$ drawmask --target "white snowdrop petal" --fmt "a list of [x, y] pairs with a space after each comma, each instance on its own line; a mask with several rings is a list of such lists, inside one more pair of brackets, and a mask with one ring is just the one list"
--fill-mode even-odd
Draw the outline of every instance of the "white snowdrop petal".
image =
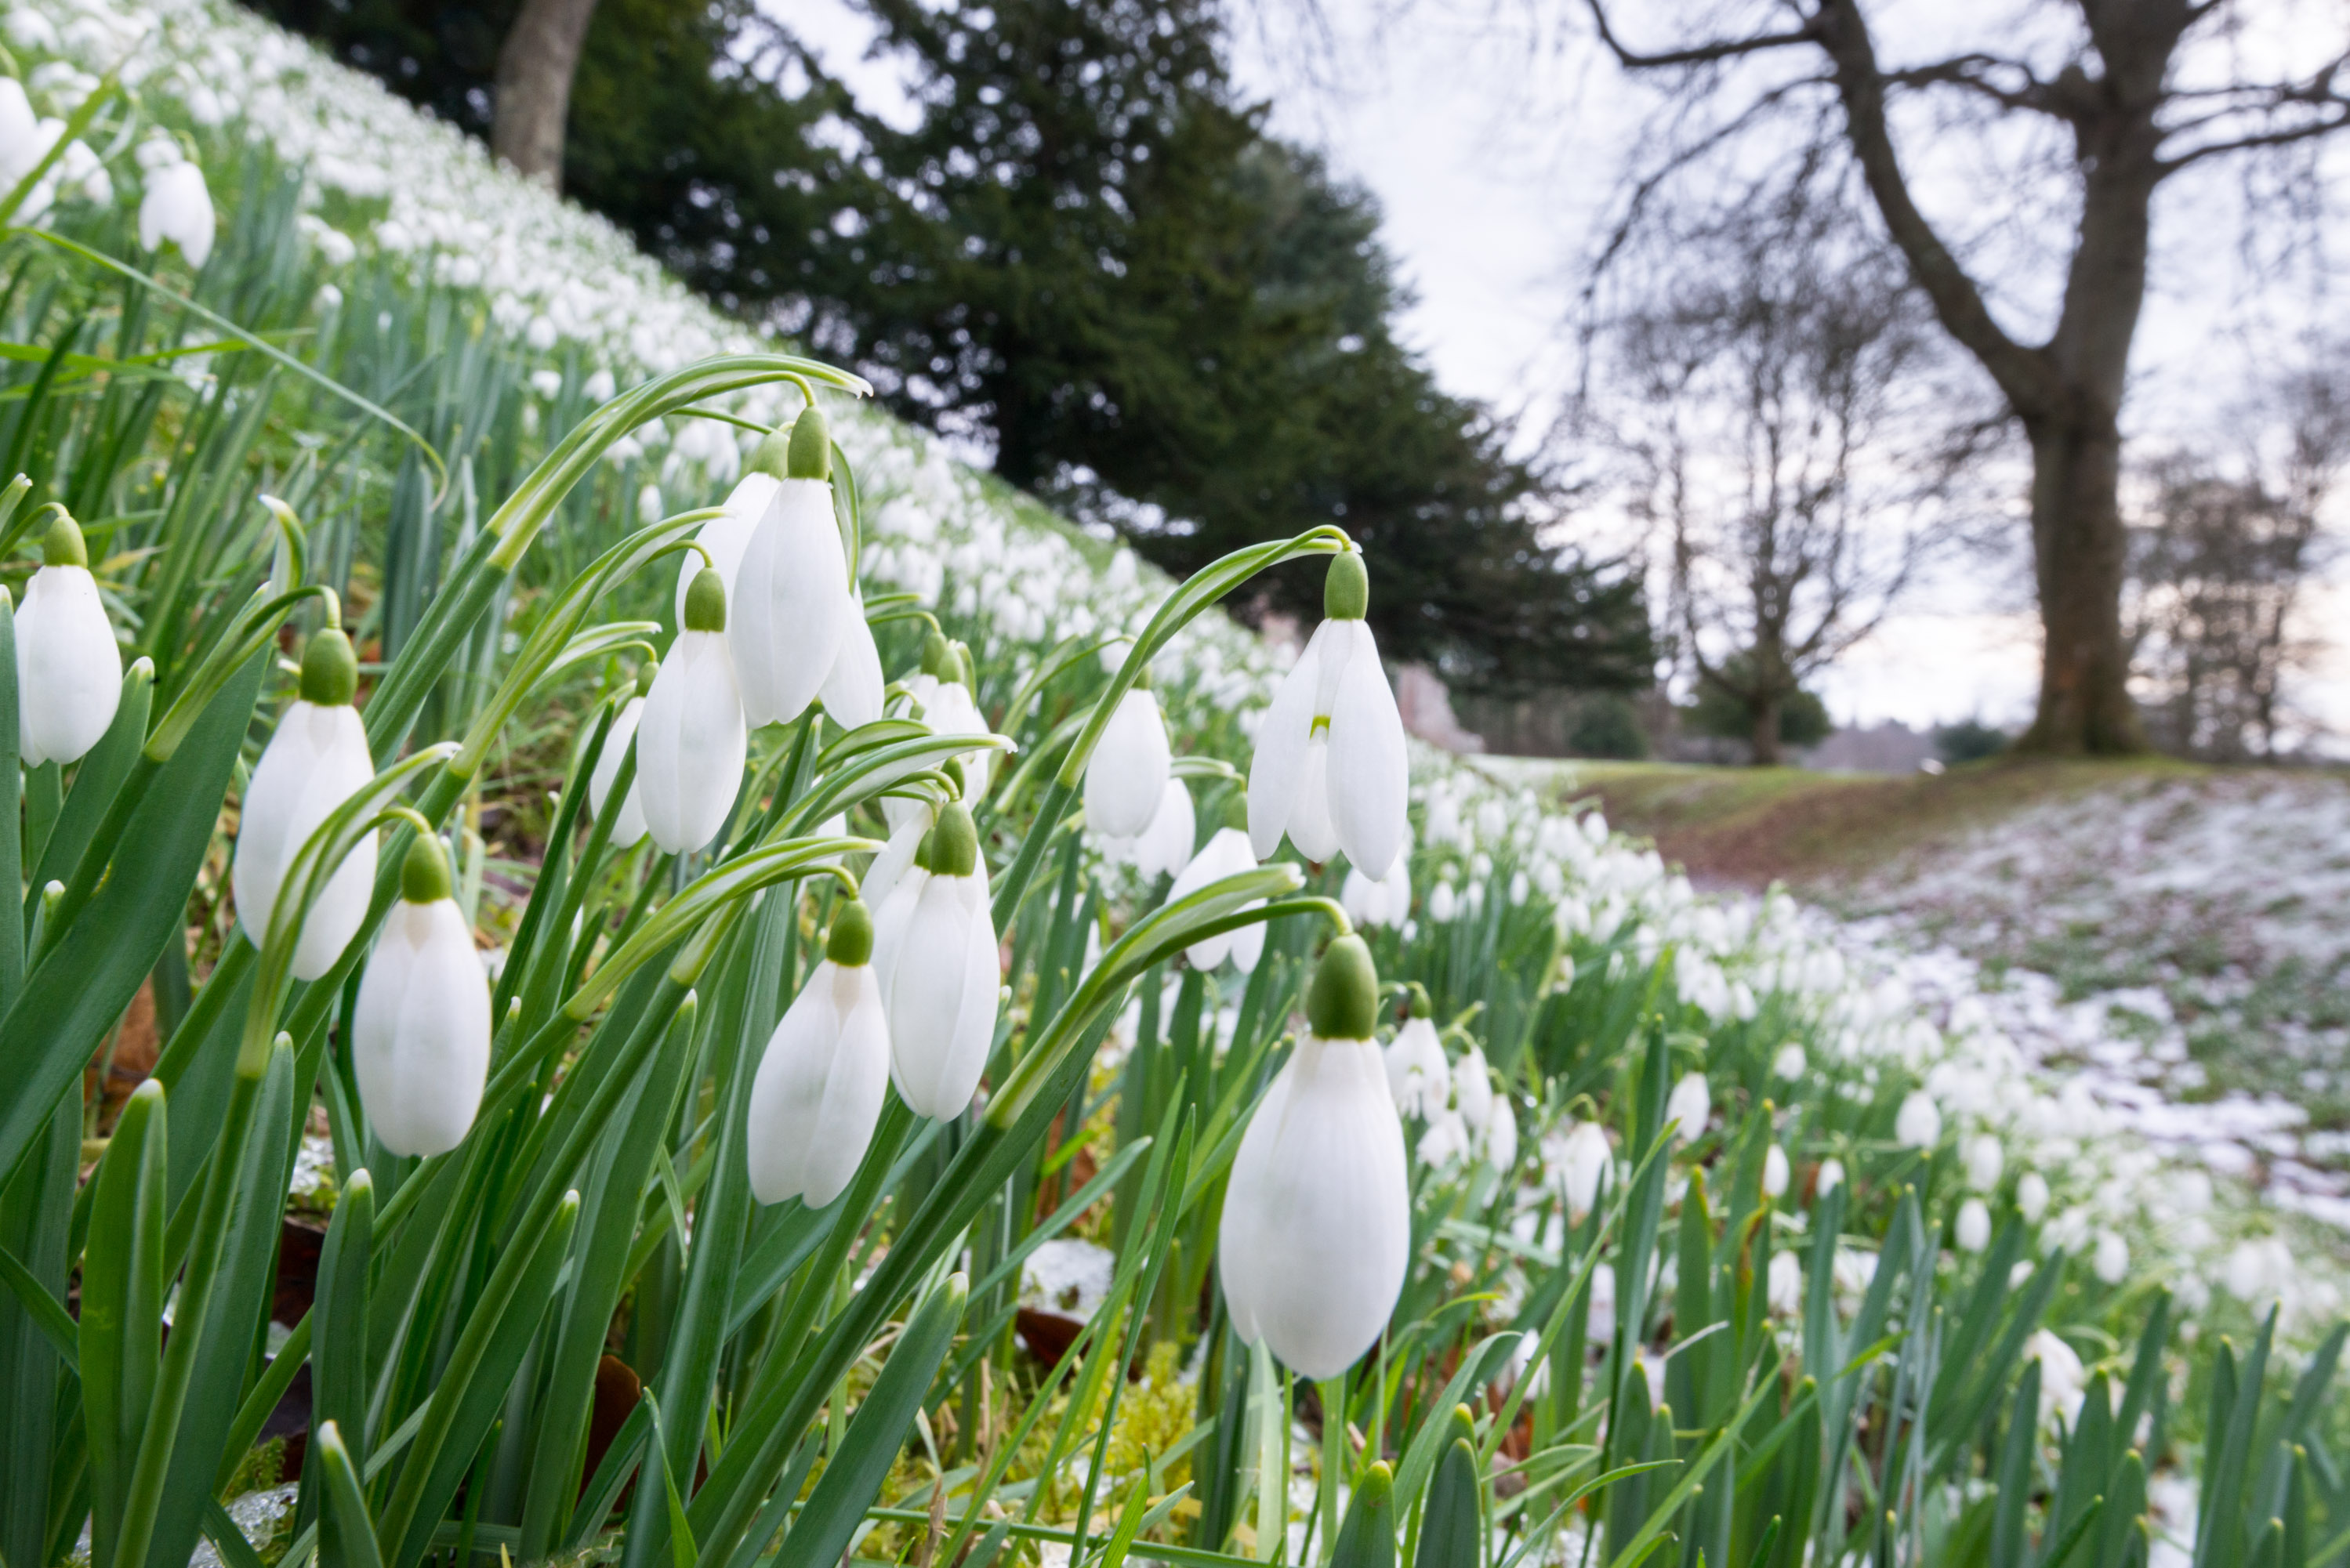
[[1328, 783], [1329, 748], [1325, 735], [1315, 735], [1306, 745], [1297, 792], [1287, 819], [1288, 837], [1305, 858], [1317, 864], [1328, 862], [1340, 849], [1340, 840], [1331, 816]]
[[1123, 694], [1087, 764], [1084, 781], [1087, 822], [1097, 833], [1132, 838], [1146, 830], [1162, 801], [1171, 756], [1165, 724], [1154, 692], [1138, 687]]
[[876, 643], [860, 605], [852, 608], [832, 666], [817, 693], [827, 716], [845, 729], [856, 729], [882, 718], [885, 683]]
[[[640, 720], [644, 703], [642, 697], [630, 697], [615, 717], [590, 777], [589, 805], [592, 815], [600, 818], [606, 811], [608, 796]], [[639, 784], [633, 779], [609, 831], [608, 843], [615, 849], [630, 848], [643, 837], [646, 830]]]
[[834, 663], [854, 607], [828, 482], [788, 478], [781, 483], [744, 551], [730, 606], [727, 635], [734, 650], [746, 720], [752, 728], [796, 719], [816, 696]]
[[[720, 573], [730, 606], [734, 603], [739, 568], [751, 539], [782, 482], [771, 474], [755, 472], [743, 475], [726, 498], [723, 514], [703, 524], [693, 537], [709, 556], [707, 565]], [[686, 593], [692, 580], [705, 564], [702, 555], [683, 551], [672, 600], [675, 622], [682, 628]]]
[[1249, 835], [1256, 860], [1267, 858], [1278, 848], [1304, 780], [1306, 749], [1313, 724], [1320, 660], [1328, 621], [1310, 638], [1296, 664], [1285, 674], [1258, 730], [1247, 784]]
[[462, 914], [452, 898], [421, 905], [401, 901], [394, 906], [362, 978], [354, 1020], [353, 1054], [363, 1105], [377, 1136], [389, 1149], [404, 1157], [444, 1153], [462, 1142], [478, 1109], [486, 1078], [491, 1038], [489, 986]]
[[1409, 755], [1399, 713], [1367, 624], [1356, 621], [1350, 649], [1338, 686], [1329, 724], [1328, 788], [1330, 817], [1339, 846], [1368, 877], [1383, 878], [1401, 853], [1407, 819]]
[[747, 735], [731, 651], [723, 633], [687, 631], [680, 634], [645, 701], [638, 733], [638, 784], [648, 831], [657, 846], [668, 853], [688, 853], [706, 846], [723, 826], [739, 791], [747, 753]]
[[889, 1041], [878, 981], [869, 964], [845, 968], [827, 960], [820, 963], [771, 1035], [754, 1077], [745, 1132], [747, 1163], [754, 1194], [764, 1204], [801, 1196], [811, 1208], [826, 1207], [845, 1189], [862, 1159], [879, 1116], [889, 1073]]

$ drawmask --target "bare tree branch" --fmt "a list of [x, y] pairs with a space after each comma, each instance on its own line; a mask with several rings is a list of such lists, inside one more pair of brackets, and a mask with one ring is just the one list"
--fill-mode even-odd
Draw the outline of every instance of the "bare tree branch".
[[1586, 0], [1598, 36], [1622, 67], [1628, 69], [1675, 67], [1717, 63], [1770, 50], [1817, 42], [1811, 25], [1788, 32], [1758, 35], [1742, 39], [1719, 40], [1689, 47], [1653, 53], [1634, 52], [1617, 40], [1601, 0]]

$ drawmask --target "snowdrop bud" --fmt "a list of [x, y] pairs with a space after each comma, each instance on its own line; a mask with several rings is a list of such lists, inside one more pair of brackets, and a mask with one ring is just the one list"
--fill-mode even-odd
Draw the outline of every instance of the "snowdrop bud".
[[2045, 1179], [2037, 1172], [2028, 1171], [2017, 1181], [2016, 1199], [2018, 1210], [2028, 1223], [2038, 1223], [2046, 1211], [2051, 1200], [2051, 1190]]
[[2111, 1231], [2103, 1231], [2097, 1237], [2093, 1257], [2093, 1270], [2101, 1281], [2109, 1285], [2119, 1284], [2127, 1274], [2130, 1259], [2129, 1249], [2124, 1238]]
[[1933, 1098], [1925, 1090], [1915, 1090], [1905, 1097], [1897, 1113], [1895, 1133], [1897, 1140], [1905, 1147], [1929, 1150], [1939, 1142], [1941, 1131], [1941, 1115]]
[[1392, 1096], [1400, 1114], [1427, 1120], [1444, 1108], [1450, 1090], [1450, 1067], [1433, 1021], [1417, 1014], [1405, 1022], [1385, 1053], [1385, 1066]]
[[945, 807], [917, 849], [913, 863], [897, 880], [876, 914], [875, 964], [891, 1042], [891, 1075], [901, 1097], [918, 1114], [944, 1120], [960, 1115], [972, 1101], [992, 1045], [1001, 984], [1001, 965], [989, 901], [987, 872], [969, 808], [958, 801]]
[[2077, 1415], [2084, 1399], [2086, 1380], [2085, 1368], [2077, 1354], [2053, 1332], [2044, 1328], [2035, 1331], [2024, 1345], [2024, 1359], [2041, 1362], [2041, 1419], [2044, 1422], [2058, 1415], [2068, 1426]]
[[[357, 664], [348, 639], [339, 628], [327, 628], [313, 635], [305, 649], [298, 698], [281, 717], [243, 795], [231, 883], [239, 924], [255, 948], [264, 942], [286, 877], [303, 845], [333, 810], [370, 782], [375, 771], [363, 723], [350, 701], [356, 689]], [[361, 838], [330, 877], [304, 918], [292, 967], [295, 978], [310, 981], [327, 974], [364, 923], [377, 869], [377, 843], [370, 834]]]
[[1403, 1135], [1372, 1033], [1378, 1001], [1377, 973], [1360, 937], [1335, 940], [1319, 965], [1306, 1002], [1310, 1027], [1252, 1116], [1232, 1165], [1220, 1228], [1217, 1257], [1222, 1288], [1235, 1331], [1249, 1344], [1263, 1340], [1295, 1373], [1317, 1379], [1337, 1376], [1361, 1356], [1384, 1330], [1400, 1292], [1409, 1248], [1409, 1202]]
[[1793, 1081], [1801, 1078], [1806, 1070], [1807, 1059], [1802, 1044], [1791, 1041], [1782, 1045], [1774, 1056], [1772, 1070], [1773, 1077], [1784, 1081]]
[[1154, 692], [1139, 684], [1123, 693], [1088, 762], [1084, 779], [1084, 795], [1087, 824], [1097, 832], [1120, 837], [1136, 837], [1149, 826], [1162, 798], [1171, 760], [1166, 725]]
[[1955, 1221], [1955, 1238], [1959, 1247], [1968, 1253], [1980, 1253], [1989, 1245], [1992, 1225], [1990, 1211], [1981, 1199], [1970, 1196], [1961, 1205]]
[[215, 212], [201, 169], [192, 161], [181, 161], [150, 171], [139, 214], [140, 239], [143, 250], [155, 251], [167, 240], [177, 244], [191, 268], [202, 269], [209, 257], [215, 237]]
[[1270, 857], [1285, 834], [1306, 859], [1321, 863], [1341, 849], [1368, 877], [1384, 877], [1401, 853], [1406, 829], [1408, 757], [1402, 723], [1370, 630], [1362, 618], [1367, 600], [1367, 575], [1359, 555], [1351, 551], [1334, 558], [1326, 585], [1326, 619], [1317, 627], [1295, 665], [1288, 671], [1258, 732], [1248, 786], [1251, 838], [1258, 858]]
[[832, 670], [856, 611], [829, 481], [829, 441], [821, 413], [811, 406], [795, 420], [787, 450], [787, 472], [746, 545], [736, 575], [730, 642], [740, 675], [744, 712], [751, 727], [790, 722], [805, 711]]
[[[634, 695], [627, 701], [613, 722], [589, 780], [589, 807], [596, 817], [601, 818], [630, 742], [635, 737], [644, 707], [644, 699]], [[639, 784], [633, 778], [628, 793], [621, 802], [608, 835], [608, 844], [619, 850], [634, 846], [647, 832]], [[639, 674], [639, 686], [648, 691], [658, 675], [658, 664]]]
[[1453, 1075], [1454, 1100], [1456, 1107], [1471, 1130], [1482, 1131], [1493, 1111], [1495, 1101], [1488, 1064], [1480, 1048], [1472, 1044], [1456, 1064]]
[[800, 1196], [811, 1209], [827, 1207], [845, 1189], [864, 1158], [880, 1112], [889, 1069], [890, 1044], [879, 984], [872, 963], [874, 924], [864, 902], [851, 898], [837, 912], [823, 961], [771, 1034], [754, 1077], [745, 1131], [746, 1154], [753, 1192], [764, 1204]]
[[402, 865], [400, 898], [388, 916], [362, 978], [355, 1009], [352, 1048], [362, 1100], [377, 1137], [397, 1156], [428, 1156], [445, 1152], [461, 1143], [474, 1119], [486, 1080], [491, 1040], [490, 990], [464, 918], [451, 895], [450, 871], [438, 839], [419, 834]]
[[1773, 1254], [1767, 1275], [1766, 1295], [1768, 1311], [1775, 1316], [1791, 1317], [1800, 1314], [1803, 1306], [1804, 1279], [1801, 1265], [1795, 1254], [1790, 1251], [1779, 1251]]
[[1815, 1182], [1815, 1197], [1823, 1199], [1845, 1182], [1846, 1171], [1841, 1159], [1831, 1158], [1823, 1162], [1819, 1168]]
[[1675, 1137], [1681, 1141], [1692, 1140], [1704, 1133], [1710, 1112], [1710, 1095], [1708, 1082], [1704, 1073], [1693, 1071], [1684, 1075], [1675, 1085], [1669, 1097], [1664, 1113], [1667, 1123], [1679, 1123]]
[[647, 830], [656, 846], [671, 855], [699, 850], [718, 836], [734, 805], [747, 756], [747, 732], [733, 659], [726, 635], [727, 609], [723, 580], [715, 569], [704, 568], [697, 576], [688, 601], [683, 625], [644, 701], [637, 731], [637, 786]]
[[1762, 1176], [1762, 1187], [1766, 1197], [1774, 1200], [1785, 1194], [1790, 1182], [1790, 1166], [1783, 1147], [1773, 1143], [1766, 1150]]
[[1458, 896], [1451, 881], [1439, 881], [1430, 894], [1427, 907], [1430, 919], [1439, 924], [1451, 924], [1458, 914]]
[[44, 565], [33, 574], [14, 620], [18, 692], [20, 760], [28, 767], [78, 762], [110, 727], [120, 701], [122, 671], [120, 649], [88, 563], [87, 550], [78, 526], [61, 511], [44, 536]]
[[[1230, 826], [1220, 829], [1176, 876], [1166, 900], [1171, 905], [1218, 880], [1253, 869], [1257, 863], [1246, 834]], [[1231, 955], [1243, 971], [1252, 972], [1264, 940], [1262, 923], [1205, 939], [1185, 949], [1187, 961], [1196, 971], [1211, 971]], [[1244, 907], [1252, 909], [1263, 906], [1260, 900]]]
[[2003, 1146], [1997, 1136], [1986, 1133], [1974, 1136], [1965, 1140], [1962, 1146], [1962, 1158], [1968, 1185], [1978, 1191], [1990, 1191], [1996, 1189], [2002, 1172], [2004, 1160]]
[[1588, 1215], [1596, 1201], [1599, 1187], [1613, 1157], [1605, 1128], [1596, 1122], [1578, 1119], [1562, 1141], [1557, 1158], [1553, 1161], [1567, 1207], [1570, 1220], [1576, 1223]]
[[1479, 1152], [1485, 1164], [1499, 1171], [1510, 1171], [1517, 1162], [1518, 1137], [1515, 1112], [1507, 1096], [1496, 1096], [1491, 1114], [1479, 1138]]

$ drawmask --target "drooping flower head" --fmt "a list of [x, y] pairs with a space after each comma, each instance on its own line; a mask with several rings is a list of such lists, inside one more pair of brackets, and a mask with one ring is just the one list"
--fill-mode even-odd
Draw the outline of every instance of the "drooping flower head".
[[1258, 858], [1270, 857], [1285, 834], [1305, 858], [1319, 864], [1342, 849], [1367, 877], [1384, 879], [1398, 859], [1405, 839], [1409, 760], [1400, 717], [1367, 621], [1367, 573], [1359, 554], [1350, 551], [1333, 559], [1326, 583], [1325, 618], [1284, 680], [1260, 728], [1248, 788], [1250, 835]]
[[[333, 810], [370, 782], [375, 771], [363, 723], [353, 705], [358, 667], [348, 638], [338, 626], [315, 632], [305, 648], [297, 698], [280, 718], [243, 794], [231, 882], [239, 924], [255, 948], [263, 945], [292, 863], [307, 839]], [[298, 980], [315, 981], [328, 972], [361, 927], [372, 895], [377, 866], [376, 838], [363, 836], [328, 880], [305, 916], [291, 970]]]
[[990, 905], [986, 867], [969, 808], [958, 800], [941, 808], [913, 857], [876, 911], [875, 963], [890, 1035], [892, 1077], [901, 1097], [916, 1113], [941, 1120], [959, 1116], [971, 1104], [992, 1047], [1001, 985], [1001, 965]]
[[1308, 1030], [1252, 1116], [1232, 1165], [1219, 1232], [1218, 1267], [1232, 1324], [1244, 1342], [1263, 1340], [1283, 1362], [1303, 1377], [1334, 1377], [1357, 1360], [1384, 1330], [1400, 1293], [1410, 1245], [1409, 1203], [1403, 1135], [1373, 1032], [1378, 1007], [1377, 976], [1367, 945], [1352, 935], [1335, 940], [1322, 960], [1308, 995]]
[[437, 838], [419, 833], [402, 864], [400, 897], [387, 918], [363, 975], [354, 1012], [352, 1049], [363, 1105], [378, 1138], [395, 1155], [429, 1157], [456, 1147], [472, 1126], [486, 1083], [491, 1041], [490, 987], [463, 915], [453, 899], [447, 859]]
[[1137, 837], [1149, 826], [1162, 799], [1171, 763], [1167, 727], [1155, 694], [1145, 680], [1139, 680], [1120, 699], [1087, 762], [1083, 783], [1087, 824], [1099, 833], [1120, 838]]
[[800, 1196], [810, 1208], [823, 1208], [844, 1190], [866, 1155], [882, 1105], [890, 1065], [889, 1033], [879, 981], [873, 965], [874, 925], [865, 903], [852, 897], [836, 912], [824, 959], [771, 1034], [754, 1079], [744, 1146], [753, 1191], [763, 1204]]
[[795, 419], [786, 445], [785, 473], [745, 545], [736, 572], [729, 641], [740, 680], [743, 709], [750, 728], [795, 720], [815, 698], [832, 671], [857, 611], [830, 483], [832, 442], [822, 413], [811, 405]]
[[721, 574], [705, 566], [695, 579], [681, 629], [645, 700], [637, 730], [637, 784], [648, 833], [660, 850], [674, 854], [695, 852], [710, 843], [725, 825], [739, 792], [747, 754], [747, 732], [735, 666], [727, 637], [727, 604]]
[[120, 648], [88, 562], [87, 549], [79, 526], [60, 509], [43, 539], [44, 565], [34, 573], [14, 620], [18, 692], [19, 757], [26, 767], [78, 762], [109, 729], [120, 703], [122, 671]]
[[[1167, 903], [1172, 904], [1221, 879], [1253, 869], [1257, 863], [1244, 830], [1227, 821], [1178, 872], [1168, 893]], [[1263, 953], [1264, 925], [1254, 923], [1197, 941], [1185, 950], [1187, 961], [1194, 970], [1212, 971], [1229, 956], [1242, 973], [1252, 973]], [[1260, 901], [1243, 907], [1246, 910], [1262, 906]]]

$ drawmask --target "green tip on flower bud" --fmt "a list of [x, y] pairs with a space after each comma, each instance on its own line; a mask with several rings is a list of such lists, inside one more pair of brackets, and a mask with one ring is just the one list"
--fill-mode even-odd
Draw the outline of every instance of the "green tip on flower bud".
[[768, 433], [754, 449], [746, 464], [746, 472], [764, 474], [779, 479], [788, 477], [792, 426], [784, 425]]
[[953, 785], [958, 799], [966, 793], [968, 785], [965, 768], [961, 757], [950, 757], [943, 765], [941, 771]]
[[413, 839], [403, 862], [401, 872], [401, 897], [406, 902], [427, 905], [452, 897], [452, 883], [446, 856], [437, 836], [420, 833]]
[[1358, 551], [1349, 550], [1333, 558], [1327, 571], [1325, 588], [1325, 615], [1333, 619], [1363, 619], [1367, 614], [1368, 588], [1367, 571], [1363, 556]]
[[1371, 1464], [1359, 1480], [1352, 1497], [1367, 1508], [1377, 1509], [1385, 1507], [1390, 1499], [1393, 1486], [1393, 1474], [1390, 1466], [1384, 1459]]
[[49, 566], [78, 566], [87, 568], [88, 561], [86, 545], [81, 530], [70, 516], [60, 509], [43, 537], [44, 562]]
[[727, 615], [726, 597], [723, 577], [714, 567], [704, 566], [695, 575], [687, 591], [683, 614], [683, 629], [690, 631], [716, 633], [725, 630]]
[[1307, 1018], [1314, 1035], [1324, 1040], [1368, 1041], [1374, 1034], [1378, 1007], [1378, 978], [1369, 950], [1361, 937], [1350, 934], [1334, 940], [1320, 960], [1307, 998]]
[[972, 875], [978, 863], [978, 845], [975, 825], [968, 807], [958, 802], [948, 805], [917, 849], [915, 864], [936, 876], [962, 877]]
[[925, 636], [920, 659], [920, 672], [939, 680], [950, 679], [954, 669], [952, 646], [941, 632], [934, 628]]
[[826, 957], [836, 964], [854, 967], [870, 962], [874, 939], [874, 929], [870, 911], [861, 898], [852, 897], [840, 905], [836, 913], [827, 943]]
[[1472, 1413], [1466, 1405], [1456, 1404], [1451, 1413], [1450, 1422], [1452, 1440], [1469, 1442], [1473, 1449], [1475, 1445], [1475, 1431]]
[[639, 697], [648, 696], [660, 672], [660, 664], [657, 659], [647, 658], [639, 668], [635, 682], [635, 693]]
[[828, 426], [820, 410], [812, 404], [799, 414], [792, 426], [787, 447], [787, 478], [826, 481], [831, 477], [831, 445]]
[[325, 628], [313, 634], [304, 649], [298, 691], [303, 701], [321, 706], [348, 705], [354, 700], [358, 678], [358, 664], [348, 636], [338, 628]]

